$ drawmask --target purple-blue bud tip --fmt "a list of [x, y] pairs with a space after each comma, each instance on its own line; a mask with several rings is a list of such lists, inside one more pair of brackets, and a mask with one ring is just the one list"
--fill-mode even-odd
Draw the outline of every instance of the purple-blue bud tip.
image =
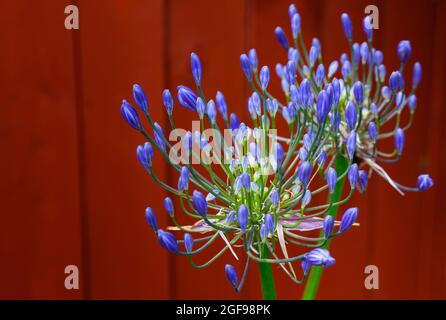
[[332, 216], [328, 215], [327, 215], [324, 220], [323, 225], [323, 230], [324, 236], [327, 240], [331, 234], [334, 227], [334, 220]]
[[132, 105], [125, 100], [123, 100], [122, 103], [120, 111], [123, 118], [130, 126], [136, 130], [142, 130], [142, 127], [140, 122], [139, 117], [136, 111], [132, 106]]
[[185, 233], [184, 236], [184, 244], [186, 251], [186, 252], [190, 253], [193, 250], [194, 240], [191, 234], [187, 233]]
[[172, 253], [177, 253], [179, 249], [176, 237], [171, 233], [160, 229], [159, 231], [158, 229], [158, 239], [162, 247], [166, 249], [168, 251]]
[[172, 217], [174, 216], [174, 206], [171, 198], [170, 197], [166, 197], [163, 202], [164, 206], [165, 209], [169, 216]]
[[342, 217], [339, 229], [340, 232], [344, 232], [351, 228], [351, 227], [355, 222], [357, 218], [358, 212], [358, 208], [348, 208]]
[[201, 62], [197, 54], [193, 53], [191, 55], [191, 68], [193, 77], [196, 84], [199, 85], [201, 81], [202, 73], [202, 69]]
[[206, 216], [208, 207], [207, 206], [207, 202], [205, 196], [200, 192], [196, 190], [193, 193], [192, 199], [192, 203], [194, 208], [200, 216], [204, 217]]
[[146, 113], [147, 112], [149, 107], [147, 98], [141, 86], [137, 84], [134, 84], [133, 87], [133, 96], [134, 100], [138, 106], [142, 111]]
[[238, 208], [237, 217], [237, 218], [239, 226], [243, 232], [245, 232], [247, 227], [248, 222], [248, 218], [249, 214], [247, 207], [243, 204]]
[[158, 229], [157, 219], [155, 214], [152, 208], [148, 207], [147, 209], [146, 207], [145, 216], [146, 220], [149, 226], [156, 232]]
[[232, 265], [228, 264], [225, 265], [225, 270], [226, 276], [232, 287], [237, 291], [238, 279], [237, 273], [235, 269]]
[[427, 174], [423, 174], [419, 176], [417, 180], [417, 186], [418, 190], [423, 191], [423, 192], [427, 190], [433, 186], [434, 184], [434, 182], [432, 178]]

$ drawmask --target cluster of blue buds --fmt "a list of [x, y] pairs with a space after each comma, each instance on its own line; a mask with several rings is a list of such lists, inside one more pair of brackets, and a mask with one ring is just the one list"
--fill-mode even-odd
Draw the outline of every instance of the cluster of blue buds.
[[[412, 51], [410, 41], [401, 41], [396, 48], [401, 67], [387, 77], [382, 52], [372, 46], [373, 33], [366, 18], [363, 22], [364, 43], [354, 42], [352, 22], [346, 13], [342, 14], [341, 21], [350, 50], [327, 65], [323, 64], [321, 42], [314, 38], [308, 51], [302, 38], [301, 18], [295, 6], [291, 4], [289, 13], [292, 37], [288, 38], [281, 26], [274, 31], [280, 45], [286, 52], [288, 62], [274, 66], [284, 94], [283, 100], [275, 97], [267, 90], [271, 77], [268, 65], [260, 67], [257, 52], [253, 49], [240, 57], [241, 68], [252, 89], [247, 105], [252, 124], [242, 123], [235, 113], [229, 113], [224, 94], [217, 91], [215, 101], [205, 96], [201, 84], [203, 74], [200, 59], [194, 52], [191, 56], [191, 66], [195, 89], [181, 85], [177, 87], [178, 104], [198, 114], [198, 127], [192, 131], [176, 128], [173, 116], [174, 100], [168, 88], [162, 94], [162, 99], [170, 124], [171, 133], [179, 142], [173, 145], [159, 124], [152, 119], [146, 95], [138, 84], [133, 87], [134, 101], [152, 128], [152, 133], [143, 128], [137, 111], [124, 99], [121, 108], [122, 117], [130, 126], [144, 135], [148, 142], [137, 147], [137, 158], [156, 183], [177, 197], [181, 212], [197, 221], [191, 225], [183, 225], [178, 221], [172, 198], [164, 199], [164, 209], [173, 222], [173, 226], [162, 229], [158, 226], [156, 215], [151, 208], [146, 208], [146, 219], [162, 246], [170, 252], [187, 256], [194, 267], [200, 268], [208, 266], [228, 251], [238, 260], [242, 250], [246, 263], [240, 281], [235, 267], [229, 264], [225, 268], [226, 276], [235, 290], [240, 291], [246, 277], [250, 260], [279, 265], [295, 283], [303, 283], [312, 265], [329, 267], [336, 261], [323, 246], [331, 239], [340, 236], [356, 224], [358, 208], [348, 208], [339, 222], [327, 213], [330, 209], [347, 203], [355, 190], [363, 193], [373, 172], [383, 177], [398, 191], [427, 191], [434, 183], [427, 173], [420, 175], [415, 187], [406, 187], [392, 179], [379, 164], [395, 162], [401, 157], [405, 143], [405, 133], [411, 126], [417, 103], [415, 92], [421, 78], [421, 66], [418, 62], [413, 65], [412, 80], [408, 85], [404, 77]], [[178, 183], [174, 187], [160, 180], [152, 168], [155, 150], [178, 172]], [[199, 264], [192, 258], [211, 245], [218, 238], [225, 240], [222, 249], [208, 261]], [[344, 198], [335, 200], [334, 193], [336, 185], [344, 178], [349, 181], [350, 191]], [[342, 156], [348, 164], [344, 172], [337, 172], [333, 163]], [[382, 151], [378, 145], [385, 139], [393, 139], [394, 150]], [[313, 203], [314, 196], [323, 192], [327, 193], [327, 203]], [[285, 123], [286, 134], [277, 135], [277, 121]], [[287, 249], [287, 245], [295, 245], [302, 252], [290, 256]], [[408, 111], [409, 115], [408, 123], [402, 124], [402, 113]], [[301, 277], [295, 270], [294, 262], [300, 263]], [[311, 230], [321, 230], [321, 236], [311, 236]], [[175, 232], [183, 232], [184, 236], [180, 239]]]

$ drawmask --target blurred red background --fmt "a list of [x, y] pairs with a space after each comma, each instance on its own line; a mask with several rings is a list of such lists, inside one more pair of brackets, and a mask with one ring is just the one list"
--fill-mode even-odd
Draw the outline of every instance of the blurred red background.
[[[138, 83], [144, 87], [149, 97], [152, 116], [162, 123], [167, 121], [161, 102], [161, 92], [165, 87], [174, 90], [177, 84], [192, 84], [188, 57], [193, 50], [200, 55], [204, 69], [204, 88], [210, 97], [219, 89], [225, 93], [230, 108], [247, 117], [246, 104], [248, 89], [239, 66], [239, 55], [252, 47], [257, 48], [261, 65], [269, 65], [272, 70], [276, 62], [285, 60], [285, 55], [276, 42], [273, 32], [275, 25], [288, 26], [287, 8], [291, 1], [236, 0], [220, 1], [198, 0], [128, 0], [30, 1], [0, 1], [0, 43], [0, 90], [3, 101], [0, 111], [1, 171], [0, 298], [127, 299], [261, 298], [258, 276], [254, 267], [242, 292], [238, 295], [232, 291], [224, 275], [223, 267], [232, 257], [226, 256], [205, 270], [195, 270], [186, 259], [167, 254], [159, 245], [143, 219], [145, 206], [154, 206], [163, 227], [168, 223], [162, 209], [162, 201], [166, 194], [152, 182], [135, 159], [135, 147], [144, 141], [122, 121], [119, 111], [121, 98], [131, 98], [131, 84]], [[442, 143], [446, 137], [444, 128], [446, 19], [446, 1], [434, 0], [351, 1], [311, 0], [295, 2], [301, 14], [304, 37], [307, 45], [314, 36], [320, 38], [325, 62], [338, 58], [347, 49], [340, 22], [340, 14], [345, 11], [352, 16], [356, 38], [363, 42], [361, 23], [366, 5], [375, 4], [379, 9], [379, 29], [375, 33], [375, 46], [384, 52], [388, 72], [397, 67], [396, 46], [400, 39], [410, 39], [414, 50], [411, 62], [420, 61], [423, 66], [423, 79], [418, 92], [418, 107], [414, 124], [407, 136], [407, 144], [403, 158], [397, 165], [387, 166], [388, 171], [403, 183], [413, 185], [419, 173], [429, 172], [437, 184], [427, 193], [401, 196], [375, 175], [366, 194], [355, 196], [354, 203], [360, 207], [359, 226], [333, 243], [333, 253], [338, 263], [324, 273], [319, 298], [352, 299], [446, 299], [446, 253], [443, 244], [446, 224], [444, 171], [440, 162], [446, 155]], [[279, 298], [293, 299], [301, 297], [302, 288], [291, 283], [280, 270], [275, 270]], [[80, 31], [71, 31], [64, 28], [64, 7], [70, 4], [78, 5], [80, 12]], [[370, 264], [379, 266], [380, 286], [378, 290], [365, 290], [364, 285], [364, 267]], [[79, 290], [65, 290], [65, 266], [71, 264], [79, 266], [81, 283]], [[156, 170], [160, 176], [175, 184], [176, 177], [160, 159], [156, 159]], [[176, 106], [176, 118], [187, 129], [193, 114]]]

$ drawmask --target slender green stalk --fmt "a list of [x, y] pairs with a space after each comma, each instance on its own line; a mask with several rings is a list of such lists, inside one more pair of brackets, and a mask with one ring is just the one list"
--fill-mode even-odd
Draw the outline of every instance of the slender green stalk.
[[[305, 288], [302, 298], [304, 300], [314, 300], [317, 294], [318, 289], [321, 277], [323, 272], [323, 268], [319, 266], [313, 266], [311, 269]], [[335, 169], [338, 175], [338, 176], [345, 172], [348, 166], [348, 162], [346, 158], [342, 156], [338, 156], [335, 162]], [[337, 202], [342, 198], [342, 192], [345, 180], [345, 176], [337, 182], [335, 189], [332, 196], [332, 201]], [[335, 220], [338, 210], [339, 206], [333, 206], [327, 211], [326, 215], [331, 215]], [[327, 249], [328, 249], [330, 244], [330, 239], [321, 247]], [[321, 237], [323, 237], [322, 230], [321, 232]]]
[[[272, 268], [270, 263], [258, 262], [259, 271], [261, 283], [262, 292], [262, 296], [264, 300], [276, 300], [276, 294]], [[261, 258], [268, 258], [269, 254], [268, 246], [265, 244], [261, 246]]]

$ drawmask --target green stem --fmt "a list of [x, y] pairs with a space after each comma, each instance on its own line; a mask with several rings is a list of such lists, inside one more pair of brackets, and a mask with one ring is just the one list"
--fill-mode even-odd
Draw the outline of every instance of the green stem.
[[[276, 300], [276, 294], [272, 268], [270, 263], [258, 262], [259, 271], [261, 283], [262, 292], [262, 296], [264, 300]], [[261, 247], [261, 258], [268, 258], [269, 252], [267, 245], [263, 244]]]
[[[323, 271], [323, 268], [319, 266], [313, 266], [311, 269], [305, 288], [302, 298], [302, 300], [314, 300], [316, 296]], [[338, 176], [345, 172], [348, 166], [348, 162], [346, 158], [342, 156], [338, 156], [335, 162], [335, 169], [338, 175]], [[336, 186], [332, 196], [333, 202], [338, 202], [342, 196], [342, 192], [345, 180], [345, 177], [341, 178], [336, 185]], [[338, 210], [339, 206], [333, 206], [327, 213], [327, 215], [331, 215], [335, 220]], [[331, 241], [329, 240], [321, 247], [327, 249], [328, 249]], [[320, 236], [323, 237], [322, 231]]]

